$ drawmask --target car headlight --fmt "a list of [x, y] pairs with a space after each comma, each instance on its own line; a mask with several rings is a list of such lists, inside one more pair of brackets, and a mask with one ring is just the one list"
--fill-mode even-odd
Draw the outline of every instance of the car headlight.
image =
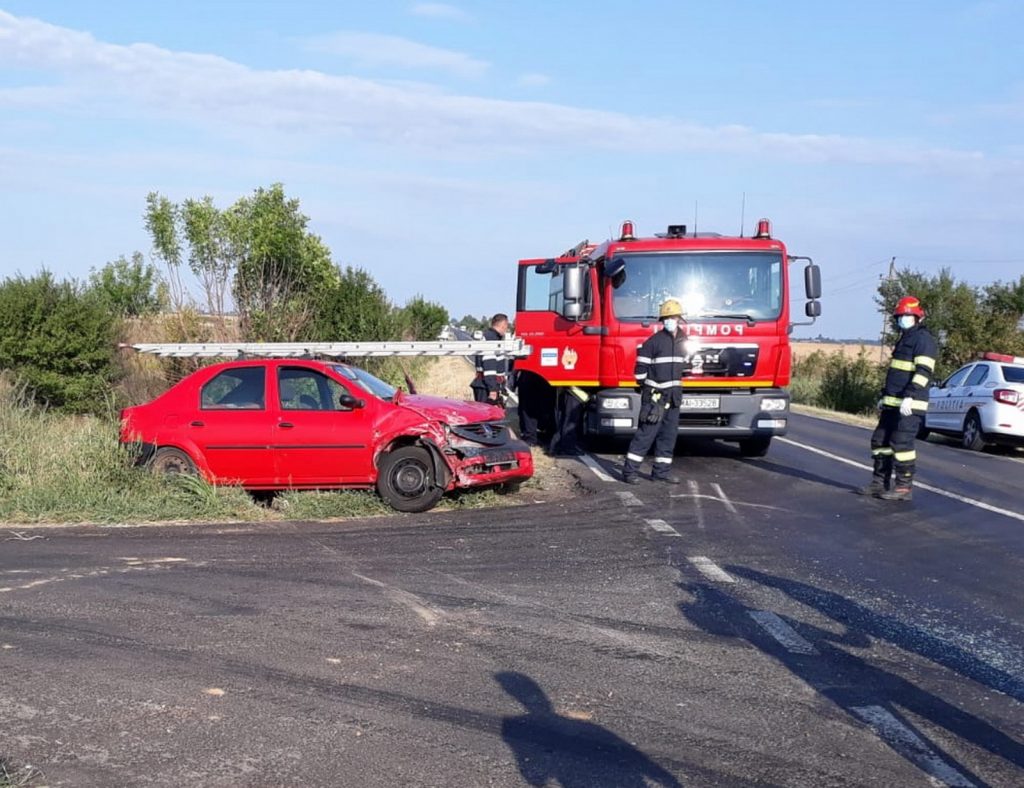
[[761, 405], [762, 410], [767, 411], [783, 411], [787, 409], [787, 400], [783, 398], [766, 398], [762, 400]]
[[628, 397], [612, 397], [610, 398], [605, 398], [601, 400], [601, 408], [605, 410], [628, 410], [630, 407], [630, 401]]

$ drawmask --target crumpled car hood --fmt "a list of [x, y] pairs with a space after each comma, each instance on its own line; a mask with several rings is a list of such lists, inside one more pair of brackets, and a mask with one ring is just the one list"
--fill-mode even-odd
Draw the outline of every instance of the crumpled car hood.
[[458, 425], [486, 421], [501, 421], [506, 414], [501, 408], [489, 404], [455, 400], [427, 395], [403, 395], [397, 404], [414, 411], [427, 419], [439, 421], [451, 425]]

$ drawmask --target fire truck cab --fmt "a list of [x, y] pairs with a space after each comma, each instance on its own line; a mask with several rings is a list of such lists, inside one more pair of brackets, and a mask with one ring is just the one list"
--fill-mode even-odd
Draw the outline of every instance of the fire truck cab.
[[670, 225], [666, 232], [643, 238], [635, 236], [633, 222], [624, 222], [619, 237], [597, 245], [584, 241], [558, 257], [519, 260], [516, 334], [530, 346], [530, 355], [516, 360], [521, 405], [545, 416], [549, 427], [569, 412], [567, 396], [583, 403], [578, 428], [583, 435], [630, 435], [638, 428], [640, 396], [633, 374], [637, 348], [654, 332], [660, 330], [659, 307], [668, 297], [678, 299], [684, 307], [685, 354], [688, 368], [684, 380], [679, 434], [736, 440], [745, 456], [760, 456], [767, 452], [772, 436], [785, 434], [789, 409], [790, 349], [790, 263], [804, 261], [805, 311], [811, 322], [820, 314], [820, 270], [809, 258], [789, 256], [783, 243], [772, 237], [769, 220], [761, 219], [753, 237], [728, 237], [714, 233], [688, 233], [685, 225]]

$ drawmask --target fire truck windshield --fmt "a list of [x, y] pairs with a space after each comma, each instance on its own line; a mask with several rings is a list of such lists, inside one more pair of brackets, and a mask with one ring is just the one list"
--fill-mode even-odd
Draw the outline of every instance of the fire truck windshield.
[[670, 253], [641, 253], [621, 256], [625, 266], [623, 277], [616, 277], [612, 303], [616, 316], [622, 321], [658, 319], [659, 305], [668, 298], [678, 299], [683, 305], [686, 319], [701, 319], [730, 318], [756, 320], [771, 320], [780, 316], [782, 301], [782, 258], [780, 254], [767, 252], [674, 252]]

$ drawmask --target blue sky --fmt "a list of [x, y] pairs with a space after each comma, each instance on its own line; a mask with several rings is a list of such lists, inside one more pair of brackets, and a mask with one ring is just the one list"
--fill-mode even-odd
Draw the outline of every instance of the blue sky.
[[880, 323], [871, 298], [890, 257], [920, 271], [951, 267], [957, 277], [975, 283], [1014, 279], [1024, 272], [1024, 58], [1019, 57], [1024, 2], [674, 2], [450, 3], [410, 2], [76, 2], [0, 0], [0, 274], [48, 269], [79, 278], [111, 258], [150, 248], [141, 221], [146, 192], [156, 189], [176, 200], [210, 193], [223, 207], [254, 188], [282, 181], [341, 263], [363, 266], [400, 302], [419, 292], [459, 315], [514, 309], [514, 262], [521, 257], [553, 255], [586, 238], [601, 240], [626, 217], [645, 235], [698, 216], [699, 229], [736, 233], [745, 192], [747, 225], [766, 215], [792, 254], [810, 255], [823, 267], [825, 316], [806, 334], [875, 337]]

